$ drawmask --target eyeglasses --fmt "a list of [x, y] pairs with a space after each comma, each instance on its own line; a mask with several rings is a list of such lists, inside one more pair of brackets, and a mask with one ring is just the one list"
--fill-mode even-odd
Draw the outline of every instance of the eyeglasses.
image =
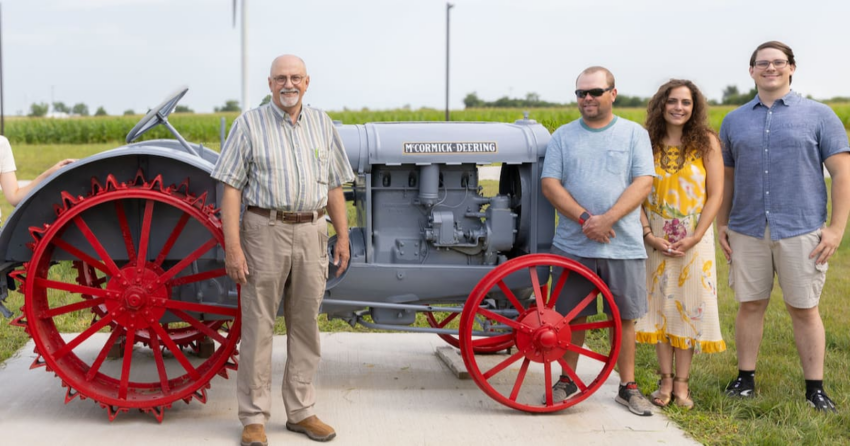
[[789, 61], [787, 60], [778, 59], [773, 61], [763, 60], [759, 60], [755, 61], [754, 66], [760, 69], [767, 69], [771, 64], [777, 69], [781, 69], [787, 66]]
[[577, 98], [581, 99], [585, 98], [588, 93], [593, 97], [600, 97], [606, 92], [613, 90], [614, 87], [609, 87], [604, 89], [600, 88], [597, 88], [586, 90], [579, 89], [575, 90], [575, 95], [576, 93]]
[[272, 79], [278, 84], [286, 84], [288, 78], [293, 85], [299, 85], [306, 76], [298, 75], [294, 75], [290, 76], [280, 75], [282, 76], [277, 76]]

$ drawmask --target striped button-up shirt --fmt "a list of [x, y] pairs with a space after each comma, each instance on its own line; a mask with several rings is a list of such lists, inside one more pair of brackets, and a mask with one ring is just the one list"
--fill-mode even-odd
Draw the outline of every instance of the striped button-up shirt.
[[310, 211], [322, 208], [327, 204], [328, 191], [355, 179], [340, 137], [331, 119], [325, 112], [304, 105], [294, 125], [289, 116], [272, 102], [266, 105], [245, 112], [235, 120], [211, 176], [220, 181], [242, 191], [242, 200], [245, 205], [285, 211]]

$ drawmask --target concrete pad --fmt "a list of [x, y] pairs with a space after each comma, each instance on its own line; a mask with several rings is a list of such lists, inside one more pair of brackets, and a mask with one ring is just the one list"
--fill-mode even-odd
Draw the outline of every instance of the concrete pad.
[[[614, 401], [618, 380], [614, 373], [592, 397], [575, 406], [554, 414], [532, 415], [506, 407], [491, 399], [471, 380], [458, 380], [434, 352], [445, 345], [435, 334], [323, 333], [323, 359], [316, 382], [318, 395], [317, 414], [339, 433], [332, 445], [452, 445], [485, 444], [489, 446], [526, 444], [543, 445], [583, 444], [598, 445], [623, 444], [637, 445], [696, 444], [661, 413], [648, 417], [636, 417]], [[164, 422], [159, 425], [152, 416], [136, 412], [122, 413], [110, 424], [106, 412], [93, 402], [76, 399], [67, 405], [63, 404], [65, 392], [60, 381], [42, 369], [28, 370], [34, 358], [32, 341], [0, 368], [0, 429], [3, 444], [98, 445], [236, 445], [242, 428], [237, 418], [235, 379], [213, 378], [206, 405], [194, 401], [188, 405], [179, 402], [166, 412]], [[282, 400], [276, 398], [267, 428], [270, 444], [316, 445], [303, 435], [286, 431]], [[284, 336], [274, 337], [274, 366], [273, 387], [280, 388], [286, 355]], [[99, 339], [84, 343], [74, 351], [79, 356], [96, 354], [106, 335], [98, 334]], [[146, 361], [145, 348], [138, 346], [132, 360]], [[481, 363], [502, 361], [505, 355], [486, 355]]]

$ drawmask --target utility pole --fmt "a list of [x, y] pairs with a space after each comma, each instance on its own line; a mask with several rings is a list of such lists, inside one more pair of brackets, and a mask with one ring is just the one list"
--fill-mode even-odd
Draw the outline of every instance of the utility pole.
[[450, 34], [450, 10], [454, 5], [447, 2], [446, 7], [446, 93], [445, 102], [445, 120], [450, 122], [449, 101], [449, 62]]
[[251, 106], [249, 97], [248, 86], [249, 81], [248, 78], [248, 20], [247, 13], [248, 11], [247, 0], [242, 0], [241, 31], [241, 59], [242, 81], [242, 112], [247, 111]]

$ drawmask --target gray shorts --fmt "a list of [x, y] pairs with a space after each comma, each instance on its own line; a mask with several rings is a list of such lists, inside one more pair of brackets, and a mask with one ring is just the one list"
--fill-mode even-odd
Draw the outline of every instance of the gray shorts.
[[[609, 259], [587, 258], [568, 254], [553, 245], [551, 253], [577, 261], [599, 276], [609, 287], [619, 311], [621, 320], [637, 320], [648, 312], [648, 299], [646, 289], [646, 268], [644, 259]], [[562, 292], [556, 303], [555, 309], [561, 314], [566, 314], [580, 303], [595, 288], [592, 283], [580, 275], [573, 273], [567, 279]], [[581, 311], [578, 317], [598, 314], [598, 304], [591, 304]], [[553, 284], [556, 283], [563, 271], [561, 268], [553, 268]], [[604, 312], [610, 315], [610, 308], [605, 301]]]

